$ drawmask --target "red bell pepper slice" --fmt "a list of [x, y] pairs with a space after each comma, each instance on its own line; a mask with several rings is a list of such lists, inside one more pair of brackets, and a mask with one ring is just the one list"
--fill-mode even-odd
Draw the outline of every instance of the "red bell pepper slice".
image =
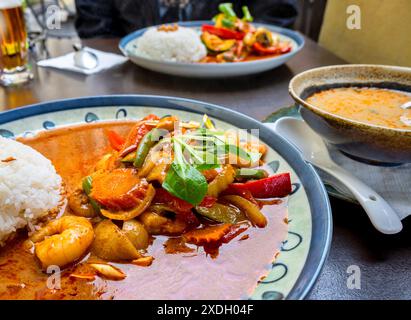
[[[190, 212], [194, 206], [191, 204], [181, 199], [174, 196], [164, 189], [160, 188], [156, 189], [156, 193], [152, 203], [160, 203], [165, 204], [173, 208], [177, 211], [183, 213]], [[216, 203], [217, 199], [213, 197], [209, 196], [205, 196], [201, 203], [198, 205], [207, 208], [211, 207]]]
[[209, 208], [211, 207], [216, 203], [217, 199], [213, 197], [209, 196], [206, 195], [202, 201], [199, 205], [199, 206]]
[[[199, 222], [196, 216], [192, 211], [193, 205], [181, 199], [174, 196], [164, 189], [160, 188], [156, 189], [156, 193], [152, 203], [159, 203], [164, 204], [174, 209], [178, 214], [177, 218], [182, 219], [191, 226], [198, 226]], [[217, 199], [206, 195], [200, 205], [208, 208], [215, 204]]]
[[126, 140], [122, 137], [116, 132], [112, 130], [108, 130], [107, 133], [106, 131], [107, 137], [112, 148], [117, 151], [120, 151], [123, 147], [125, 141]]
[[164, 204], [174, 209], [177, 214], [177, 219], [181, 219], [193, 227], [198, 226], [199, 222], [196, 216], [192, 211], [193, 205], [189, 203], [170, 194], [169, 192], [162, 188], [158, 188], [160, 189], [156, 189], [156, 193], [152, 203], [159, 203]]
[[164, 189], [162, 188], [158, 188], [160, 189], [156, 189], [156, 193], [154, 199], [153, 198], [153, 203], [160, 203], [165, 204], [173, 208], [177, 211], [182, 212], [186, 212], [190, 211], [193, 207], [193, 205], [181, 199], [174, 196]]
[[123, 157], [130, 153], [135, 151], [137, 148], [139, 143], [146, 134], [154, 127], [153, 125], [149, 125], [144, 122], [147, 120], [159, 120], [159, 117], [155, 115], [151, 114], [150, 114], [137, 123], [130, 131], [122, 148], [120, 154]]
[[215, 35], [223, 39], [232, 39], [241, 40], [245, 37], [245, 33], [231, 30], [230, 29], [222, 28], [218, 28], [211, 25], [204, 25], [203, 24], [202, 29], [203, 32], [207, 32]]
[[260, 54], [266, 55], [271, 54], [283, 54], [287, 53], [291, 51], [291, 46], [289, 45], [277, 46], [265, 47], [261, 44], [257, 42], [256, 41], [253, 45], [253, 49], [259, 53]]
[[290, 52], [292, 49], [293, 48], [289, 45], [284, 46], [280, 47], [280, 53], [283, 54]]
[[224, 194], [236, 194], [241, 196], [246, 192], [250, 192], [253, 197], [258, 198], [265, 198], [284, 197], [290, 194], [292, 190], [291, 182], [289, 173], [282, 173], [270, 177], [258, 180], [245, 182], [246, 183], [231, 183], [228, 187], [224, 192]]

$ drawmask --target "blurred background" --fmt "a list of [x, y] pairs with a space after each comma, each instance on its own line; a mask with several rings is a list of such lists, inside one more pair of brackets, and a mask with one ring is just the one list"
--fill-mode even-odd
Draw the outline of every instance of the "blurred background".
[[[272, 10], [266, 17], [262, 17], [261, 21], [270, 23], [279, 24], [299, 31], [349, 63], [372, 63], [411, 66], [411, 41], [409, 41], [409, 32], [411, 25], [411, 1], [407, 0], [279, 0], [271, 2], [264, 0], [255, 0], [254, 4], [255, 8], [264, 7], [263, 11]], [[30, 37], [33, 42], [47, 38], [79, 38], [79, 33], [82, 38], [122, 36], [142, 26], [153, 24], [146, 14], [129, 12], [126, 1], [78, 0], [26, 0], [26, 16]], [[347, 27], [347, 8], [351, 5], [359, 6], [360, 12], [360, 28], [352, 30]], [[114, 34], [104, 33], [104, 27], [103, 9], [114, 17], [112, 21]], [[55, 8], [59, 8], [58, 13], [61, 24], [58, 28], [48, 28], [47, 24], [52, 15], [56, 15]], [[192, 20], [197, 17], [194, 12], [190, 17], [180, 13], [175, 16], [182, 20]], [[135, 1], [133, 6], [142, 11], [149, 11], [148, 2], [137, 6]], [[215, 12], [213, 1], [206, 1], [210, 12]], [[168, 18], [164, 18], [161, 22], [176, 20], [171, 14]], [[117, 24], [124, 24], [125, 28], [117, 30]], [[159, 0], [160, 2], [173, 3], [173, 0]], [[215, 6], [222, 1], [216, 1]], [[190, 2], [177, 0], [181, 2]]]

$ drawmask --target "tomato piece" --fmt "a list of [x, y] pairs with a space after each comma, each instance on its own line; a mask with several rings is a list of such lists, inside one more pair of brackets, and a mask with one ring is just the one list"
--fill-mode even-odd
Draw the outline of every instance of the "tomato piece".
[[209, 32], [207, 33], [213, 34], [223, 39], [232, 39], [241, 40], [245, 37], [245, 33], [231, 30], [230, 29], [222, 28], [218, 28], [212, 25], [203, 25], [202, 27], [202, 31], [205, 32]]
[[177, 220], [180, 219], [184, 221], [189, 227], [189, 229], [194, 228], [192, 227], [197, 227], [200, 223], [196, 215], [191, 211], [186, 211], [188, 212], [182, 212], [177, 215]]
[[153, 200], [153, 203], [158, 203], [165, 204], [175, 209], [176, 211], [181, 212], [190, 212], [193, 207], [193, 205], [181, 199], [174, 196], [164, 189], [162, 188], [158, 188], [160, 189], [156, 189], [156, 194]]
[[255, 42], [253, 45], [253, 49], [259, 53], [260, 54], [264, 55], [271, 54], [275, 54], [280, 53], [280, 48], [277, 46], [265, 47], [261, 44], [259, 42]]
[[120, 152], [121, 156], [125, 156], [129, 153], [134, 152], [137, 148], [139, 143], [142, 139], [149, 131], [155, 127], [155, 125], [147, 124], [146, 125], [145, 121], [150, 120], [159, 120], [159, 117], [155, 115], [151, 114], [150, 114], [137, 123], [130, 131], [123, 146], [123, 147]]
[[222, 243], [228, 243], [239, 235], [249, 229], [247, 225], [243, 225], [237, 224], [236, 225], [232, 225], [229, 232], [222, 238]]
[[284, 46], [280, 47], [280, 53], [283, 54], [290, 52], [292, 49], [293, 48], [289, 45]]
[[[156, 190], [156, 194], [153, 200], [153, 203], [161, 204], [165, 204], [185, 216], [187, 221], [196, 220], [192, 216], [196, 217], [191, 211], [194, 207], [193, 205], [181, 199], [174, 196], [164, 189], [160, 188]], [[199, 205], [208, 208], [214, 205], [217, 200], [216, 198], [209, 196], [205, 196], [203, 200]]]
[[292, 48], [291, 47], [290, 45], [283, 45], [277, 46], [265, 47], [259, 43], [257, 42], [256, 41], [253, 45], [253, 49], [258, 53], [263, 55], [274, 54], [284, 54], [290, 52]]
[[178, 213], [176, 219], [180, 219], [186, 223], [191, 227], [198, 226], [199, 222], [196, 216], [192, 211], [193, 205], [181, 199], [174, 196], [164, 189], [160, 188], [156, 189], [156, 193], [152, 203], [165, 204], [173, 209]]
[[290, 175], [289, 173], [281, 173], [270, 177], [258, 180], [253, 181], [249, 181], [245, 183], [231, 183], [228, 187], [224, 192], [224, 194], [234, 194], [242, 196], [248, 192], [255, 198], [265, 198], [284, 197], [290, 194], [292, 190]]

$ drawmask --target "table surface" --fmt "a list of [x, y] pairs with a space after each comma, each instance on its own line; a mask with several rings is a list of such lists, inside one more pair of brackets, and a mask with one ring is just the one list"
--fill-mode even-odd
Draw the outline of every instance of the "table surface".
[[[279, 108], [291, 105], [292, 101], [288, 93], [288, 83], [293, 76], [302, 71], [320, 66], [345, 63], [340, 59], [307, 38], [305, 49], [284, 66], [258, 75], [222, 80], [205, 80], [187, 79], [164, 75], [145, 70], [128, 62], [111, 70], [87, 77], [81, 75], [49, 69], [33, 67], [36, 79], [23, 87], [0, 89], [0, 111], [38, 102], [66, 98], [95, 95], [112, 94], [142, 94], [165, 95], [197, 99], [221, 105], [261, 120]], [[411, 259], [411, 224], [410, 219], [404, 219], [404, 229], [400, 235], [388, 236], [380, 234], [374, 230], [361, 207], [339, 200], [331, 198], [334, 221], [333, 240], [329, 256], [322, 273], [308, 298], [313, 299], [411, 299], [411, 280], [408, 272]], [[52, 57], [69, 52], [74, 40], [62, 40], [52, 39], [46, 43]], [[87, 46], [106, 51], [117, 52], [118, 39], [97, 39], [84, 42]], [[347, 282], [349, 275], [346, 270], [352, 265], [358, 266], [361, 271], [361, 289], [348, 289]]]

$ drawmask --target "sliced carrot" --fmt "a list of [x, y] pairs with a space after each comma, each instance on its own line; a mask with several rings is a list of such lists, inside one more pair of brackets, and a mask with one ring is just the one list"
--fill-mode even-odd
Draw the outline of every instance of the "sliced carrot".
[[150, 205], [155, 193], [155, 191], [154, 187], [150, 184], [149, 184], [144, 198], [141, 200], [137, 206], [130, 210], [122, 210], [113, 212], [102, 208], [101, 210], [101, 214], [107, 218], [109, 219], [116, 220], [121, 220], [125, 221], [130, 220], [138, 216], [144, 212], [148, 207]]
[[193, 230], [183, 234], [183, 237], [186, 242], [194, 244], [199, 246], [203, 246], [208, 244], [217, 243], [221, 242], [223, 238], [231, 229], [232, 224], [225, 223], [227, 224], [222, 224], [213, 226], [209, 226], [204, 228]]
[[216, 178], [218, 174], [217, 170], [213, 169], [208, 169], [210, 170], [204, 170], [201, 172], [204, 176], [206, 178], [207, 182], [210, 182]]
[[185, 201], [170, 194], [169, 192], [162, 188], [158, 188], [157, 190], [156, 188], [156, 194], [154, 198], [153, 202], [156, 203], [166, 204], [174, 209], [179, 212], [190, 212], [193, 207], [193, 205]]
[[248, 230], [249, 225], [243, 224], [234, 224], [236, 225], [232, 225], [229, 231], [222, 239], [222, 243], [228, 243], [239, 235], [247, 230]]
[[148, 183], [144, 180], [142, 180], [136, 175], [132, 169], [114, 169], [116, 170], [95, 175], [93, 178], [91, 197], [105, 207], [112, 210], [128, 210], [133, 208], [139, 204], [144, 197], [148, 187]]

